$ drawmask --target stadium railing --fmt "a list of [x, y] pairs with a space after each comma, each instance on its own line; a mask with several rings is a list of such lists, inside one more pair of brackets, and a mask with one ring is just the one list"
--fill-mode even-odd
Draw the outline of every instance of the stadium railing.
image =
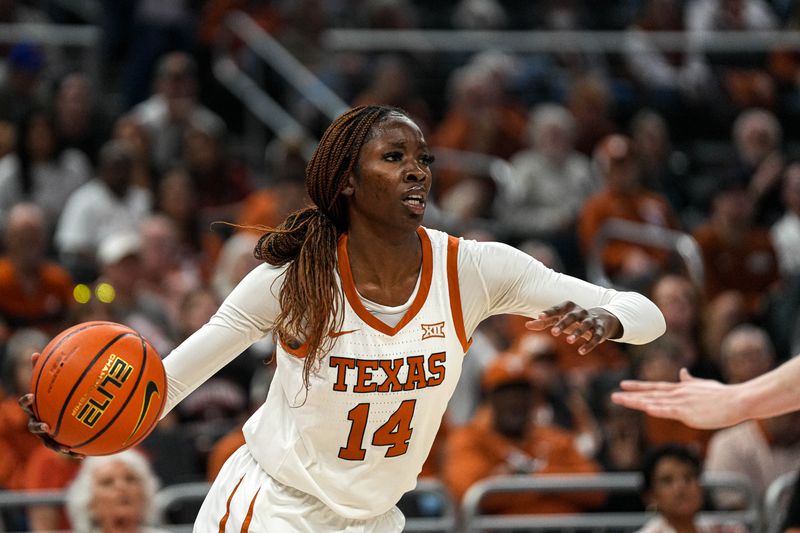
[[[634, 473], [606, 473], [597, 475], [573, 475], [505, 476], [486, 479], [474, 485], [468, 492], [460, 508], [454, 503], [445, 487], [438, 480], [422, 479], [412, 494], [416, 497], [434, 498], [438, 512], [432, 515], [407, 518], [405, 532], [447, 533], [462, 530], [457, 528], [462, 522], [464, 532], [525, 530], [542, 531], [553, 528], [568, 531], [604, 531], [607, 527], [618, 531], [634, 531], [650, 517], [647, 513], [589, 513], [573, 515], [483, 515], [480, 510], [481, 501], [486, 495], [521, 491], [550, 492], [586, 491], [639, 493], [641, 486], [641, 475]], [[734, 490], [742, 494], [747, 504], [745, 510], [707, 512], [702, 515], [721, 521], [746, 524], [753, 531], [761, 531], [760, 505], [748, 480], [742, 476], [716, 473], [702, 476], [702, 486], [711, 491], [719, 489]], [[208, 492], [209, 484], [203, 482], [171, 485], [163, 488], [157, 494], [155, 504], [162, 519], [171, 508], [183, 504], [199, 504]], [[0, 490], [0, 511], [34, 505], [63, 505], [65, 495], [63, 491], [14, 492]], [[162, 527], [177, 533], [192, 531], [191, 524], [167, 524]], [[766, 505], [767, 512], [777, 514], [780, 510], [775, 506]]]
[[603, 266], [602, 257], [603, 250], [609, 241], [616, 240], [649, 247], [658, 248], [674, 252], [681, 258], [685, 265], [689, 276], [696, 286], [702, 290], [705, 284], [703, 262], [699, 247], [695, 239], [689, 234], [659, 226], [614, 218], [605, 221], [596, 234], [586, 265], [589, 280], [600, 285], [609, 286], [613, 284]]
[[779, 533], [782, 524], [786, 516], [786, 512], [798, 475], [798, 471], [794, 471], [786, 473], [779, 477], [770, 484], [765, 494], [764, 500], [765, 533]]
[[[652, 515], [647, 513], [630, 513], [604, 512], [569, 515], [487, 515], [481, 513], [481, 502], [487, 495], [521, 492], [555, 493], [596, 491], [606, 493], [614, 492], [640, 493], [642, 481], [640, 473], [605, 473], [597, 475], [552, 475], [530, 476], [504, 476], [487, 479], [473, 485], [466, 494], [462, 505], [465, 533], [523, 530], [529, 532], [553, 530], [572, 532], [584, 531], [601, 532], [609, 530], [618, 531], [634, 531], [642, 526]], [[760, 531], [761, 522], [760, 507], [748, 478], [739, 475], [714, 473], [701, 476], [701, 485], [711, 491], [719, 489], [734, 490], [741, 493], [747, 503], [743, 511], [722, 511], [704, 512], [700, 515], [724, 523], [744, 524], [751, 532]]]

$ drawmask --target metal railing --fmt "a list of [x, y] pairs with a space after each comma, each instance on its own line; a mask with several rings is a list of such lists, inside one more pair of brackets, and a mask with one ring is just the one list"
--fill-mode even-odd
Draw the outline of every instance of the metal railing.
[[606, 286], [613, 285], [603, 266], [602, 255], [604, 248], [609, 241], [623, 241], [629, 243], [671, 251], [677, 253], [684, 263], [690, 278], [697, 287], [702, 289], [705, 284], [703, 261], [699, 246], [692, 236], [683, 232], [651, 224], [641, 223], [622, 219], [612, 218], [605, 221], [595, 236], [586, 265], [588, 278], [594, 283]]
[[243, 41], [259, 58], [265, 62], [328, 118], [332, 120], [350, 107], [332, 91], [273, 37], [258, 26], [254, 20], [244, 13], [238, 11], [229, 15], [225, 21], [226, 28]]
[[[646, 513], [589, 513], [570, 515], [483, 515], [480, 509], [481, 502], [487, 495], [515, 492], [529, 492], [552, 493], [597, 491], [606, 493], [613, 492], [640, 493], [642, 477], [635, 473], [606, 473], [594, 475], [503, 476], [486, 479], [477, 483], [468, 491], [460, 508], [463, 518], [464, 530], [468, 533], [478, 531], [507, 531], [519, 528], [536, 531], [554, 528], [575, 531], [598, 531], [608, 528], [631, 530], [641, 527], [650, 515]], [[759, 526], [761, 518], [754, 492], [748, 480], [740, 475], [715, 473], [702, 476], [701, 481], [703, 487], [712, 491], [717, 489], [734, 490], [742, 494], [747, 504], [745, 510], [702, 513], [701, 515], [715, 520], [740, 523], [755, 528]], [[455, 532], [457, 527], [459, 507], [451, 498], [447, 490], [438, 480], [421, 479], [411, 495], [428, 495], [436, 497], [442, 511], [434, 517], [408, 517], [405, 532]], [[157, 493], [155, 503], [159, 517], [163, 520], [167, 511], [177, 505], [202, 501], [208, 492], [209, 484], [204, 482], [172, 485], [164, 488]], [[65, 491], [47, 491], [25, 492], [0, 491], [0, 510], [35, 505], [60, 505], [64, 503]], [[168, 524], [162, 527], [176, 532], [191, 531], [191, 524]], [[769, 490], [783, 494], [792, 481], [788, 478]], [[768, 513], [775, 512], [778, 508], [769, 502], [779, 502], [768, 493], [765, 506]]]
[[780, 533], [780, 529], [785, 518], [788, 505], [797, 481], [798, 471], [786, 473], [775, 480], [768, 487], [764, 497], [764, 503], [765, 531], [768, 533]]
[[[533, 31], [519, 30], [503, 31], [439, 30], [406, 29], [402, 30], [349, 29], [330, 29], [324, 32], [322, 38], [323, 46], [330, 51], [352, 51], [375, 52], [399, 51], [414, 52], [475, 52], [490, 49], [521, 53], [603, 52], [624, 52], [628, 45], [626, 31]], [[720, 31], [693, 34], [689, 32], [647, 32], [647, 40], [662, 51], [742, 52], [767, 51], [777, 48], [800, 49], [800, 31]]]
[[[652, 515], [648, 513], [586, 513], [570, 515], [487, 515], [481, 513], [481, 502], [487, 495], [526, 492], [549, 493], [580, 492], [594, 491], [606, 493], [613, 492], [640, 493], [642, 481], [640, 473], [606, 473], [595, 475], [500, 476], [483, 480], [470, 487], [462, 504], [466, 532], [509, 531], [520, 529], [528, 531], [543, 531], [556, 528], [565, 531], [604, 531], [608, 529], [632, 531], [641, 527]], [[749, 480], [741, 475], [715, 473], [701, 476], [701, 485], [709, 490], [723, 489], [740, 491], [748, 505], [744, 511], [726, 511], [704, 512], [700, 516], [723, 522], [743, 524], [755, 532], [762, 522], [758, 503]]]

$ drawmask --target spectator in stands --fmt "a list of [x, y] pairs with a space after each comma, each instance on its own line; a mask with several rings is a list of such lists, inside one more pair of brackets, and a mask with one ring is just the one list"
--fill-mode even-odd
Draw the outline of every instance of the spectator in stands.
[[722, 343], [727, 334], [737, 326], [748, 321], [748, 313], [746, 301], [741, 292], [734, 290], [729, 290], [721, 294], [711, 301], [707, 303], [703, 311], [701, 331], [701, 338], [703, 349], [710, 361], [718, 367], [721, 359], [721, 349]]
[[686, 448], [679, 445], [666, 445], [655, 449], [649, 454], [642, 469], [644, 481], [643, 494], [649, 505], [658, 513], [644, 525], [637, 533], [675, 533], [682, 532], [705, 533], [744, 533], [746, 528], [733, 524], [721, 524], [699, 519], [698, 514], [704, 503], [703, 491], [700, 485], [701, 464], [696, 455]]
[[146, 217], [139, 226], [141, 241], [140, 257], [141, 263], [141, 274], [138, 290], [149, 297], [155, 299], [168, 314], [172, 324], [177, 324], [179, 317], [178, 304], [189, 291], [199, 286], [202, 282], [199, 262], [197, 257], [181, 246], [178, 229], [173, 220], [163, 214], [157, 213]]
[[760, 328], [747, 323], [737, 326], [726, 335], [722, 342], [720, 352], [721, 357], [720, 364], [722, 376], [726, 384], [733, 384], [745, 382], [767, 372], [775, 366], [776, 360], [772, 343], [766, 332]]
[[[604, 188], [586, 201], [578, 220], [578, 234], [585, 257], [589, 257], [595, 245], [595, 238], [605, 222], [618, 219], [670, 229], [677, 229], [677, 218], [666, 199], [658, 194], [645, 189], [631, 139], [621, 135], [612, 135], [603, 139], [595, 149], [594, 162], [604, 181]], [[618, 283], [630, 286], [645, 284], [669, 265], [670, 253], [665, 250], [618, 240], [609, 240], [602, 251], [601, 259], [605, 272]]]
[[[531, 411], [534, 405], [534, 390], [530, 366], [526, 358], [512, 353], [496, 358], [487, 368], [481, 384], [487, 397], [487, 405], [465, 426], [454, 430], [448, 440], [444, 478], [451, 492], [459, 502], [470, 486], [484, 478], [500, 475], [517, 475], [593, 473], [599, 470], [598, 465], [581, 454], [574, 446], [573, 435], [552, 426], [535, 424]], [[529, 493], [505, 494], [487, 498], [482, 503], [482, 511], [493, 514], [572, 513], [585, 511], [599, 505], [604, 498], [601, 494], [568, 493], [564, 494], [537, 494]]]
[[16, 122], [36, 108], [41, 107], [44, 100], [40, 93], [41, 73], [45, 64], [45, 58], [42, 50], [38, 45], [27, 42], [20, 42], [13, 46], [6, 57], [6, 69], [5, 76], [0, 76], [0, 119]]
[[754, 220], [760, 225], [769, 225], [779, 217], [781, 175], [785, 165], [785, 157], [781, 148], [783, 133], [777, 118], [772, 112], [762, 109], [749, 109], [741, 113], [734, 122], [732, 135], [737, 154], [736, 159], [725, 179], [744, 185], [755, 206]]
[[783, 215], [770, 229], [771, 238], [776, 251], [783, 276], [800, 276], [800, 161], [796, 161], [787, 166], [783, 176], [782, 189], [782, 198], [785, 211]]
[[[718, 431], [710, 441], [704, 469], [708, 472], [728, 472], [739, 473], [751, 481], [757, 501], [762, 500], [769, 485], [784, 473], [797, 469], [800, 464], [800, 411], [762, 420], [750, 420], [733, 427]], [[717, 506], [724, 509], [739, 509], [745, 506], [741, 494], [730, 491], [716, 491], [713, 497]]]
[[182, 157], [182, 161], [194, 183], [198, 195], [197, 200], [199, 209], [214, 208], [213, 219], [233, 220], [235, 212], [234, 205], [244, 199], [254, 189], [249, 170], [246, 165], [229, 154], [227, 141], [227, 129], [221, 119], [212, 115], [196, 114], [188, 119], [185, 129]]
[[563, 256], [566, 249], [572, 248], [563, 242], [574, 234], [574, 225], [579, 211], [585, 200], [600, 187], [592, 172], [588, 158], [574, 149], [575, 123], [569, 111], [561, 105], [547, 103], [538, 105], [532, 110], [528, 125], [528, 137], [530, 148], [514, 155], [511, 160], [516, 193], [509, 199], [513, 204], [503, 207], [499, 214], [500, 220], [509, 236], [515, 239], [537, 238], [556, 243]]
[[74, 305], [72, 278], [60, 265], [46, 258], [48, 232], [44, 212], [38, 205], [31, 203], [20, 203], [12, 207], [4, 222], [4, 241], [6, 252], [0, 259], [0, 319], [4, 327], [12, 330], [23, 327], [36, 327], [54, 336], [60, 330], [71, 306]]
[[182, 52], [172, 52], [163, 56], [159, 61], [155, 76], [155, 92], [150, 98], [134, 107], [132, 114], [147, 130], [153, 152], [152, 157], [157, 171], [163, 172], [180, 159], [187, 126], [195, 119], [207, 122], [219, 122], [223, 120], [196, 101], [197, 84], [196, 64], [190, 56]]
[[698, 242], [703, 259], [705, 274], [705, 296], [710, 302], [726, 291], [738, 291], [743, 295], [750, 317], [758, 317], [763, 311], [766, 292], [780, 279], [777, 258], [767, 230], [753, 227], [753, 200], [741, 185], [730, 183], [715, 194], [710, 221], [694, 230], [694, 237]]
[[[34, 449], [27, 463], [24, 476], [25, 483], [24, 490], [56, 490], [65, 489], [76, 475], [82, 460], [64, 454], [58, 453], [43, 446], [39, 446]], [[69, 523], [65, 512], [60, 505], [36, 505], [27, 507], [27, 512], [30, 531], [46, 532], [69, 530]]]
[[715, 364], [704, 351], [701, 339], [701, 332], [702, 328], [701, 317], [700, 292], [690, 279], [680, 274], [667, 273], [656, 280], [650, 292], [650, 297], [659, 308], [664, 316], [667, 324], [667, 332], [673, 340], [680, 345], [681, 360], [680, 365], [691, 370], [692, 374], [709, 378], [719, 378], [719, 371]]
[[0, 172], [0, 213], [5, 212], [14, 204], [23, 200], [33, 201], [44, 208], [48, 224], [53, 227], [59, 216], [66, 200], [73, 191], [90, 178], [92, 170], [91, 164], [85, 154], [75, 149], [65, 149], [59, 144], [52, 115], [43, 109], [36, 109], [23, 117], [17, 130], [18, 145], [15, 156], [10, 158]]
[[25, 484], [25, 469], [32, 452], [41, 446], [41, 442], [28, 431], [28, 420], [17, 404], [16, 398], [23, 394], [30, 392], [30, 382], [32, 373], [31, 354], [42, 350], [51, 338], [37, 329], [21, 329], [12, 334], [5, 348], [5, 357], [2, 361], [2, 390], [7, 396], [0, 400], [0, 489], [9, 490], [21, 490]]
[[155, 496], [159, 486], [159, 482], [144, 456], [132, 449], [110, 456], [89, 457], [82, 461], [79, 472], [67, 491], [67, 508], [73, 531], [77, 533], [154, 533], [161, 531], [150, 527], [156, 520]]
[[97, 176], [76, 190], [67, 200], [55, 234], [55, 242], [62, 262], [71, 272], [75, 278], [81, 281], [91, 281], [96, 274], [95, 253], [100, 242], [109, 234], [125, 231], [135, 231], [139, 223], [151, 209], [152, 200], [150, 192], [131, 183], [134, 155], [132, 147], [123, 141], [114, 140], [105, 144], [100, 154]]
[[587, 156], [591, 156], [598, 143], [604, 138], [616, 132], [617, 128], [612, 118], [613, 96], [606, 80], [598, 75], [594, 74], [587, 74], [576, 78], [569, 86], [565, 104], [575, 119], [575, 139], [574, 144], [576, 149]]
[[155, 193], [159, 182], [159, 176], [152, 164], [150, 140], [146, 130], [130, 113], [118, 118], [114, 124], [113, 133], [113, 138], [128, 143], [132, 149], [133, 155], [132, 184]]
[[103, 239], [98, 247], [97, 258], [100, 274], [95, 283], [94, 293], [96, 297], [108, 305], [114, 321], [128, 325], [147, 338], [159, 354], [168, 354], [176, 345], [175, 326], [170, 320], [162, 300], [142, 288], [142, 233], [125, 231], [111, 234]]
[[[450, 92], [449, 109], [432, 136], [431, 146], [492, 155], [507, 159], [525, 147], [524, 136], [526, 113], [507, 91], [509, 79], [514, 68], [514, 60], [509, 56], [497, 53], [488, 53], [474, 57], [471, 62], [453, 72], [448, 83]], [[465, 170], [448, 170], [437, 174], [436, 190], [440, 198], [444, 197], [450, 188], [459, 182]]]
[[[639, 348], [633, 352], [633, 372], [635, 379], [674, 382], [678, 381], [679, 372], [682, 367], [684, 359], [681, 345], [669, 336], [665, 335], [653, 342]], [[654, 417], [645, 414], [643, 420], [645, 442], [649, 448], [670, 443], [679, 443], [688, 447], [702, 456], [712, 433], [708, 431], [690, 427], [678, 421]]]
[[54, 103], [54, 114], [59, 143], [65, 147], [76, 149], [87, 155], [92, 162], [96, 163], [100, 148], [110, 135], [110, 120], [102, 108], [103, 102], [95, 93], [90, 78], [82, 72], [72, 72], [63, 77], [58, 85]]
[[[704, 215], [700, 211], [702, 201], [699, 194], [693, 190], [692, 176], [688, 175], [690, 169], [689, 160], [686, 154], [673, 148], [667, 122], [661, 114], [649, 109], [645, 109], [638, 112], [631, 121], [630, 127], [633, 144], [641, 170], [645, 187], [664, 196], [679, 216], [684, 227], [694, 227]], [[674, 130], [674, 121], [669, 125]]]
[[532, 415], [537, 426], [557, 426], [574, 434], [574, 446], [585, 456], [590, 457], [594, 456], [600, 445], [599, 431], [593, 415], [583, 396], [583, 389], [569, 380], [570, 375], [562, 372], [558, 365], [558, 357], [555, 337], [535, 332], [529, 332], [515, 343], [514, 350], [521, 356], [527, 359], [531, 368], [531, 377], [534, 393], [534, 404]]
[[354, 100], [353, 106], [378, 104], [391, 105], [405, 110], [420, 127], [424, 134], [429, 134], [431, 125], [431, 118], [427, 104], [420, 97], [414, 83], [415, 79], [410, 63], [400, 56], [386, 54], [379, 57], [371, 70], [372, 72], [371, 78], [364, 89]]

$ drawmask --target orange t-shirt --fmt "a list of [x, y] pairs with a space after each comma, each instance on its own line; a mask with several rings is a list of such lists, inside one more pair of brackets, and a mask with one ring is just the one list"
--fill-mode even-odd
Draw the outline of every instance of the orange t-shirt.
[[[492, 429], [490, 416], [483, 416], [480, 412], [469, 424], [453, 430], [448, 440], [444, 474], [445, 482], [457, 501], [461, 501], [465, 493], [475, 483], [491, 476], [511, 473], [507, 458], [515, 453], [523, 453], [539, 463], [539, 467], [533, 475], [544, 474], [579, 474], [594, 473], [600, 470], [596, 463], [583, 455], [574, 447], [572, 434], [551, 426], [534, 426], [522, 445], [513, 443]], [[601, 505], [605, 497], [603, 493], [546, 493], [525, 492], [521, 493], [507, 493], [486, 497], [482, 502], [482, 511], [492, 514], [507, 514], [550, 513], [557, 514], [582, 512]]]
[[741, 292], [747, 300], [748, 312], [759, 313], [764, 291], [780, 278], [777, 257], [768, 232], [756, 229], [752, 230], [738, 244], [729, 244], [724, 242], [712, 225], [707, 224], [695, 229], [694, 236], [700, 247], [705, 269], [705, 291], [707, 299], [711, 300], [722, 292], [733, 290]]
[[27, 430], [28, 417], [17, 404], [16, 398], [6, 398], [0, 402], [0, 487], [12, 490], [22, 490], [25, 485], [25, 468], [33, 452], [42, 446], [40, 439]]
[[21, 284], [15, 267], [8, 258], [0, 258], [0, 315], [13, 330], [22, 327], [36, 327], [54, 335], [61, 326], [61, 322], [73, 301], [73, 283], [71, 277], [62, 267], [52, 262], [44, 262], [39, 269], [39, 284], [33, 291], [27, 290]]
[[[595, 236], [606, 220], [614, 218], [649, 224], [673, 229], [678, 227], [677, 217], [667, 201], [661, 195], [647, 191], [625, 194], [618, 193], [606, 189], [592, 196], [585, 202], [578, 220], [578, 235], [583, 252], [587, 257], [594, 244]], [[643, 246], [636, 244], [612, 240], [606, 242], [602, 257], [604, 268], [611, 274], [617, 273], [624, 263], [625, 256], [633, 250], [642, 250], [656, 262], [665, 266], [670, 254], [662, 249]]]

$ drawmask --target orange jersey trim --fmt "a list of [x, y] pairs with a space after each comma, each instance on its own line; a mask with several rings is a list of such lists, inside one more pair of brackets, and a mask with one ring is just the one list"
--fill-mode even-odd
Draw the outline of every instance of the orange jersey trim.
[[260, 487], [256, 492], [251, 501], [246, 515], [244, 520], [240, 529], [241, 533], [248, 533], [254, 510], [255, 503], [257, 498], [260, 491]]
[[226, 512], [220, 520], [218, 529], [219, 533], [224, 533], [225, 531], [226, 525], [230, 515], [231, 502], [233, 498], [244, 478], [244, 474], [233, 489], [228, 498], [226, 504]]
[[291, 348], [281, 339], [278, 340], [282, 348], [289, 354], [301, 359], [305, 358], [308, 354], [308, 343], [304, 343], [297, 348]]
[[450, 306], [456, 332], [465, 354], [471, 345], [472, 340], [467, 338], [464, 324], [457, 267], [459, 239], [452, 236], [448, 236], [447, 255], [447, 278]]
[[368, 325], [374, 329], [389, 336], [393, 336], [412, 320], [421, 309], [427, 298], [430, 289], [432, 277], [432, 246], [430, 240], [424, 228], [420, 227], [416, 230], [422, 246], [422, 265], [420, 285], [416, 297], [403, 317], [395, 327], [391, 327], [374, 316], [363, 306], [352, 276], [347, 249], [347, 233], [343, 234], [338, 240], [338, 261], [343, 290], [350, 305], [357, 315]]

